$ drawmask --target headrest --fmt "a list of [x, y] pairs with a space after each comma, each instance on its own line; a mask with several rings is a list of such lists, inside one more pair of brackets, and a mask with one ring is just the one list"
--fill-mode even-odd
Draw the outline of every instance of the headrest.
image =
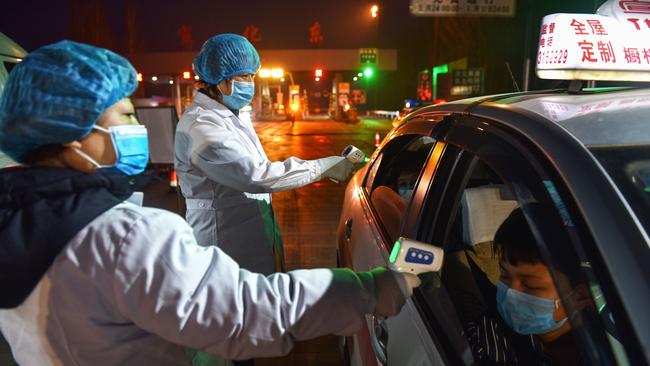
[[462, 199], [463, 241], [468, 244], [474, 245], [481, 243], [493, 241], [495, 233], [501, 224], [518, 205], [517, 202], [505, 185], [490, 185], [486, 186], [465, 189]]

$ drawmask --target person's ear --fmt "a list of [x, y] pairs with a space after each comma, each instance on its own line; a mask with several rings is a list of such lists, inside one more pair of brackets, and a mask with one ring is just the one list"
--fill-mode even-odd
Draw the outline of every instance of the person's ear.
[[63, 144], [64, 149], [61, 153], [60, 158], [61, 162], [68, 168], [86, 173], [91, 173], [95, 171], [96, 167], [81, 156], [75, 149], [81, 150], [82, 144], [79, 140], [75, 140], [70, 142]]
[[66, 143], [64, 143], [63, 146], [67, 148], [76, 148], [81, 149], [82, 145], [80, 141], [76, 140]]
[[232, 94], [231, 85], [230, 79], [225, 79], [218, 83], [217, 86], [218, 89], [221, 93], [221, 95], [229, 96]]

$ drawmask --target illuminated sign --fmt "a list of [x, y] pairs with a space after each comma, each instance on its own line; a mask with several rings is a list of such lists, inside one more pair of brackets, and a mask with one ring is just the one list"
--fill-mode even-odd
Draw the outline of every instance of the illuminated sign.
[[[590, 80], [625, 80], [650, 81], [650, 1], [614, 1], [610, 0], [599, 9], [599, 14], [555, 14], [544, 17], [540, 32], [540, 40], [537, 58], [537, 73], [540, 78], [555, 79]], [[637, 3], [633, 8], [631, 3]], [[631, 9], [639, 12], [635, 13]]]
[[468, 68], [470, 69], [452, 70], [452, 84], [450, 92], [451, 95], [471, 95], [482, 94], [484, 91], [484, 68]]
[[377, 64], [378, 54], [378, 49], [376, 48], [361, 48], [363, 49], [359, 49], [359, 60], [360, 64]]
[[515, 15], [515, 0], [411, 0], [410, 11], [414, 16], [465, 16], [469, 15], [478, 16], [489, 16], [512, 17]]
[[350, 83], [346, 82], [339, 82], [338, 85], [338, 93], [341, 94], [349, 94], [350, 92]]

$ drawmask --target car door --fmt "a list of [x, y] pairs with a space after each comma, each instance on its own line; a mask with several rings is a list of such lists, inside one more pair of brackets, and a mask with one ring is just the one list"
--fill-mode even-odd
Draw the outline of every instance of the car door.
[[[388, 262], [388, 252], [394, 241], [398, 237], [407, 212], [413, 204], [414, 193], [436, 144], [435, 139], [431, 136], [433, 128], [443, 119], [442, 115], [414, 118], [392, 133], [372, 157], [365, 174], [355, 186], [353, 197], [347, 197], [341, 220], [343, 228], [339, 236], [339, 249], [342, 265], [361, 271], [365, 271], [378, 266], [386, 266]], [[427, 342], [427, 338], [421, 336], [425, 330], [412, 303], [408, 303], [400, 314], [388, 321], [368, 317], [368, 329], [356, 336], [356, 354], [360, 354], [361, 364], [391, 364], [396, 365], [419, 364], [421, 360], [432, 360], [435, 349], [428, 343], [422, 346], [421, 342]], [[390, 337], [389, 334], [399, 334], [399, 337]]]
[[[521, 207], [533, 232], [544, 261], [548, 264], [572, 328], [570, 334], [575, 343], [576, 364], [632, 364], [641, 358], [638, 343], [626, 336], [632, 334], [624, 312], [619, 306], [615, 293], [603, 290], [609, 286], [601, 261], [593, 252], [593, 238], [571, 194], [554, 165], [533, 141], [492, 121], [454, 115], [453, 122], [440, 142], [447, 145], [429, 185], [420, 213], [411, 224], [405, 224], [403, 235], [442, 247], [445, 251], [445, 263], [441, 272], [422, 276], [423, 284], [415, 293], [414, 302], [432, 340], [446, 364], [472, 364], [479, 361], [473, 355], [470, 344], [472, 321], [482, 314], [496, 312], [494, 284], [499, 276], [498, 260], [493, 253], [491, 241], [500, 224], [515, 207]], [[543, 213], [530, 209], [532, 202], [548, 208]]]

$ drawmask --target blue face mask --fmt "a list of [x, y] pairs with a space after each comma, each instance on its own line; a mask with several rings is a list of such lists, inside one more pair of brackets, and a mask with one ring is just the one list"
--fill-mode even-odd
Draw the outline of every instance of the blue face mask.
[[232, 91], [231, 95], [223, 95], [223, 101], [225, 105], [231, 109], [235, 110], [239, 110], [250, 103], [253, 99], [255, 90], [255, 86], [254, 82], [247, 82], [235, 80], [232, 80]]
[[113, 126], [107, 129], [99, 126], [94, 126], [93, 128], [106, 133], [110, 134], [113, 146], [118, 160], [113, 165], [100, 165], [92, 158], [79, 149], [76, 149], [77, 153], [100, 170], [117, 170], [129, 176], [136, 175], [144, 171], [148, 162], [149, 157], [148, 140], [146, 127], [142, 125], [122, 125], [118, 126]]
[[567, 321], [566, 317], [559, 322], [554, 321], [553, 314], [558, 306], [558, 300], [547, 299], [527, 294], [510, 288], [502, 282], [498, 280], [496, 299], [498, 312], [504, 321], [516, 332], [523, 335], [534, 334], [544, 334], [556, 329], [563, 325]]

